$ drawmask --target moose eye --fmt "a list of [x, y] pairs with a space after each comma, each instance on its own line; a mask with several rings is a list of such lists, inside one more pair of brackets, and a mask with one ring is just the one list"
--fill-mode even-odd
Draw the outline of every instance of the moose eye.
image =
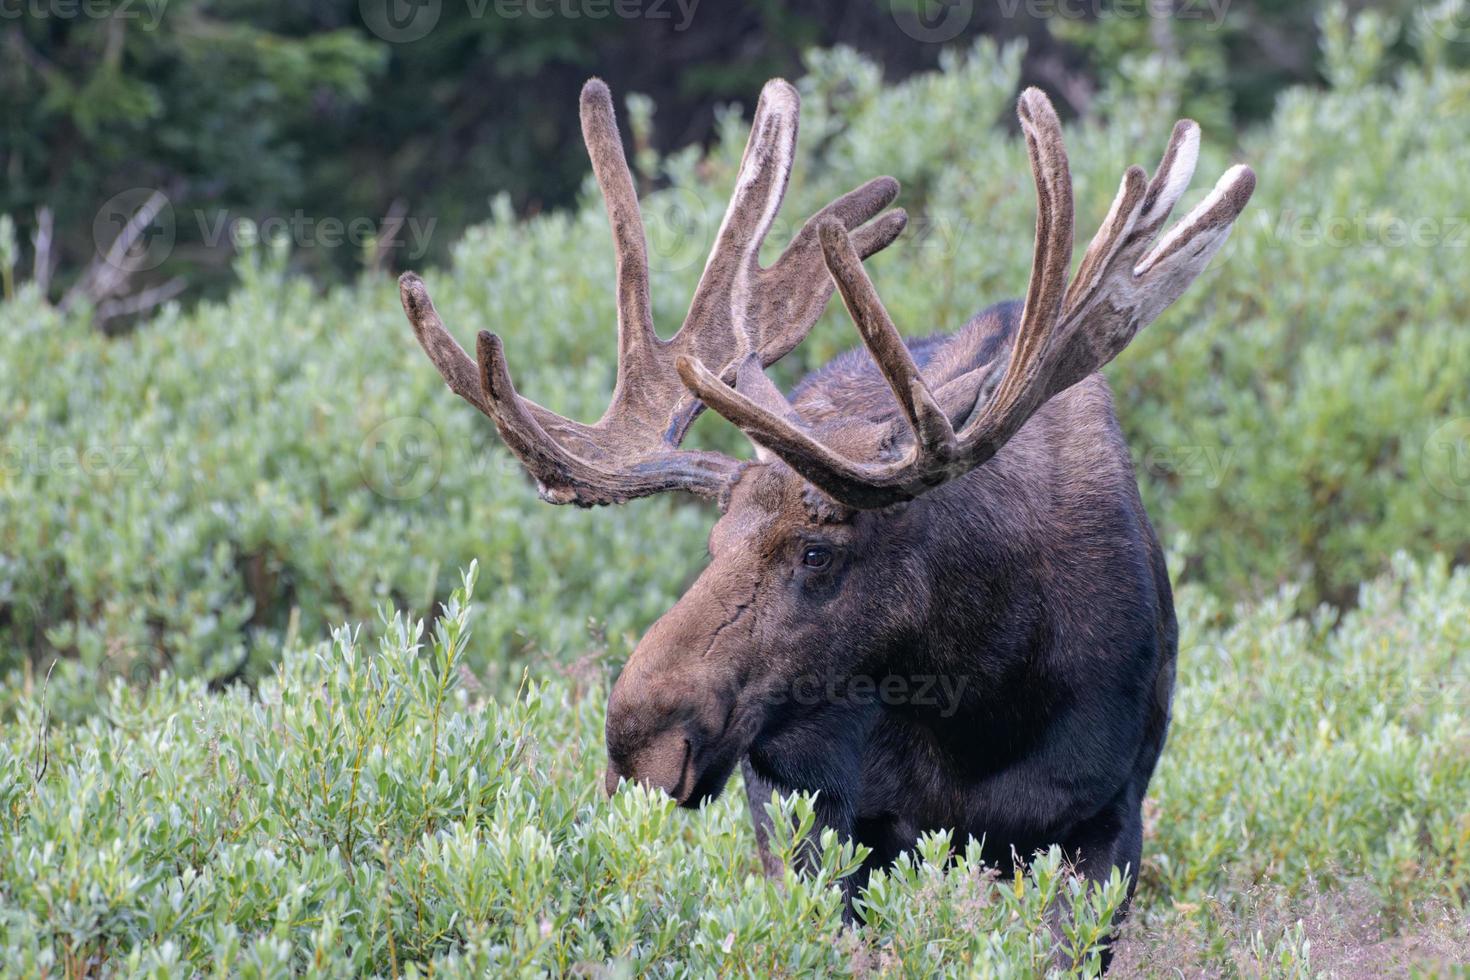
[[823, 545], [808, 545], [802, 552], [802, 563], [805, 567], [818, 570], [826, 568], [831, 564], [832, 558], [831, 549]]

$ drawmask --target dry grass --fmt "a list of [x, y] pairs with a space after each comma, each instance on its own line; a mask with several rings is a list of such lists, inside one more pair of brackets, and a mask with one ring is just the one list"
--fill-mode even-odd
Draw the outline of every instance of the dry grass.
[[[1228, 901], [1178, 906], [1171, 915], [1150, 915], [1142, 910], [1125, 928], [1110, 975], [1119, 977], [1318, 976], [1351, 980], [1379, 980], [1391, 977], [1470, 977], [1470, 912], [1441, 905], [1421, 907], [1397, 927], [1387, 919], [1366, 882], [1348, 881], [1330, 889], [1314, 884], [1293, 899], [1284, 888], [1271, 884], [1227, 892], [1233, 896]], [[1260, 954], [1298, 929], [1306, 942], [1307, 962], [1285, 965]]]

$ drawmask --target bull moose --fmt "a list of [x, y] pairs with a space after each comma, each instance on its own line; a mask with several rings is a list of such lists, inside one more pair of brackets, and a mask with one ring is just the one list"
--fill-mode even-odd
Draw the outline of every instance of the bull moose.
[[[1158, 234], [1191, 179], [1200, 146], [1197, 124], [1179, 121], [1154, 176], [1130, 166], [1107, 215], [1072, 277], [1073, 193], [1059, 120], [1044, 93], [1028, 88], [1017, 105], [1038, 198], [1033, 264], [1024, 300], [989, 307], [955, 333], [908, 342], [898, 334], [861, 262], [894, 241], [907, 223], [893, 178], [875, 178], [820, 209], [768, 269], [757, 258], [784, 195], [797, 139], [799, 96], [781, 79], [765, 85], [726, 214], [681, 329], [665, 341], [652, 324], [645, 232], [607, 86], [593, 78], [581, 93], [581, 125], [610, 221], [616, 254], [617, 378], [607, 413], [591, 426], [563, 418], [516, 393], [498, 336], [480, 331], [473, 361], [445, 330], [419, 277], [405, 273], [400, 297], [419, 341], [452, 390], [487, 415], [550, 503], [594, 506], [680, 489], [718, 502], [706, 569], [639, 642], [611, 691], [606, 723], [608, 791], [625, 778], [659, 788], [688, 808], [716, 796], [741, 765], [764, 859], [771, 789], [816, 791], [819, 822], [872, 849], [854, 888], [933, 828], [983, 840], [985, 860], [1004, 869], [1038, 849], [1059, 844], [1087, 877], [1137, 873], [1142, 845], [1142, 802], [1169, 728], [1177, 627], [1167, 572], [1100, 369], [1185, 290], [1221, 246], [1255, 187], [1251, 169], [1235, 165], [1175, 228]], [[837, 357], [784, 395], [762, 371], [797, 347], [822, 313], [835, 285], [866, 347]], [[705, 406], [737, 425], [755, 445], [753, 461], [678, 447]], [[901, 696], [876, 696], [892, 678], [944, 681], [923, 698], [918, 683], [898, 685]]]

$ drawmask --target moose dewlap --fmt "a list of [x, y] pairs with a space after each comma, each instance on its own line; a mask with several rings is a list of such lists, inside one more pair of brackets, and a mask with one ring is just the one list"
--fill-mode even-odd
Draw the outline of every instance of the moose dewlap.
[[[1100, 370], [1186, 289], [1221, 246], [1252, 193], [1255, 175], [1238, 165], [1177, 226], [1159, 234], [1194, 173], [1199, 127], [1179, 121], [1153, 177], [1132, 166], [1073, 276], [1073, 195], [1060, 124], [1046, 96], [1028, 88], [1017, 107], [1039, 199], [1032, 270], [1024, 300], [990, 307], [953, 334], [910, 343], [899, 335], [861, 264], [904, 230], [896, 180], [879, 177], [838, 198], [810, 218], [770, 268], [756, 259], [783, 197], [796, 149], [799, 100], [791, 85], [775, 79], [763, 90], [730, 204], [681, 329], [663, 341], [652, 325], [645, 232], [607, 86], [594, 78], [581, 92], [582, 130], [609, 214], [617, 260], [618, 378], [607, 413], [589, 426], [552, 413], [516, 392], [499, 337], [481, 331], [473, 361], [444, 329], [421, 279], [405, 273], [400, 294], [417, 338], [451, 389], [490, 417], [549, 502], [592, 506], [680, 489], [718, 502], [708, 567], [641, 640], [611, 692], [606, 728], [609, 793], [625, 778], [658, 787], [690, 807], [719, 793], [740, 764], [764, 849], [764, 804], [772, 789], [818, 791], [821, 824], [872, 849], [863, 874], [847, 880], [850, 893], [930, 829], [983, 839], [986, 859], [1002, 868], [1040, 848], [1059, 844], [1089, 878], [1139, 868], [1143, 797], [1166, 737], [1175, 670], [1176, 628], [1169, 579]], [[762, 371], [802, 342], [836, 287], [867, 348], [839, 356], [784, 396]], [[705, 406], [739, 426], [757, 447], [753, 462], [678, 447]]]

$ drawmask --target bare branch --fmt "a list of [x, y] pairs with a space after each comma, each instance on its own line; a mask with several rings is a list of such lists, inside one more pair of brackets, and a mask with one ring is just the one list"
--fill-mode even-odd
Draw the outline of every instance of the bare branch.
[[106, 300], [97, 305], [94, 312], [95, 321], [102, 325], [111, 319], [147, 312], [177, 296], [185, 290], [186, 284], [182, 278], [175, 277], [159, 285], [122, 298]]
[[33, 270], [32, 279], [43, 297], [48, 296], [54, 260], [51, 251], [53, 243], [54, 219], [52, 210], [45, 205], [36, 210], [36, 226], [32, 236], [33, 244]]

